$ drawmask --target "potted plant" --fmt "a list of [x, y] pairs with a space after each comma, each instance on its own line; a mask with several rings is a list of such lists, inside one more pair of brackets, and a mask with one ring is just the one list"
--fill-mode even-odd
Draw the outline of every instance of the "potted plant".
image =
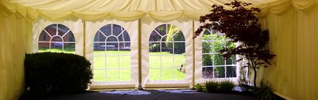
[[267, 67], [267, 65], [271, 63], [268, 61], [276, 55], [270, 53], [265, 47], [269, 40], [269, 30], [262, 30], [257, 18], [255, 14], [261, 11], [259, 8], [249, 7], [252, 3], [241, 2], [236, 0], [230, 3], [224, 4], [231, 7], [231, 9], [227, 9], [222, 5], [212, 5], [211, 13], [200, 17], [200, 22], [205, 24], [198, 28], [195, 32], [195, 37], [200, 35], [203, 30], [212, 27], [212, 29], [220, 32], [225, 34], [227, 38], [231, 39], [231, 42], [239, 43], [239, 45], [235, 47], [228, 48], [224, 48], [219, 51], [225, 58], [229, 58], [234, 55], [239, 55], [242, 57], [236, 61], [240, 61], [246, 58], [247, 64], [243, 67], [248, 67], [254, 71], [254, 87], [256, 87], [257, 69], [261, 67]]

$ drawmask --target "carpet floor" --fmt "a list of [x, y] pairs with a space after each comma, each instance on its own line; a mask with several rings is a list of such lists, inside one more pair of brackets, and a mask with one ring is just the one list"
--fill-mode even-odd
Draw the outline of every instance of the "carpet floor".
[[67, 95], [63, 95], [45, 98], [42, 100], [256, 100], [256, 97], [247, 96], [235, 94], [231, 94], [211, 93], [207, 93], [197, 92], [193, 90], [122, 90], [120, 91], [100, 91], [83, 93], [79, 94]]

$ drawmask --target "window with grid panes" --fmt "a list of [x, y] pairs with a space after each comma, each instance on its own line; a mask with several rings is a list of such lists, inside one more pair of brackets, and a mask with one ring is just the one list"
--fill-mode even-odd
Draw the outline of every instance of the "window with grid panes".
[[58, 52], [71, 53], [75, 53], [75, 39], [73, 34], [71, 30], [67, 27], [61, 24], [52, 24], [43, 29], [39, 37], [38, 44], [39, 48], [39, 52]]
[[227, 48], [236, 46], [236, 43], [230, 42], [230, 40], [225, 37], [224, 34], [221, 33], [217, 31], [210, 29], [206, 29], [208, 30], [205, 30], [202, 36], [202, 55], [203, 53], [202, 60], [202, 66], [203, 64], [202, 74], [203, 78], [207, 79], [212, 78], [231, 78], [236, 77], [236, 56], [232, 56], [231, 58], [227, 59], [224, 58], [219, 52], [219, 50], [223, 49], [225, 47]]
[[183, 34], [181, 30], [177, 27], [173, 25], [169, 24], [162, 24], [154, 29], [151, 34], [149, 40], [149, 64], [150, 76], [149, 80], [152, 81], [156, 81], [177, 80], [184, 80], [185, 78], [185, 72], [184, 68], [185, 62], [185, 39]]
[[126, 30], [122, 27], [118, 25], [114, 24], [108, 24], [99, 29], [95, 35], [94, 40], [94, 54], [93, 69], [94, 77], [93, 81], [96, 82], [105, 82], [124, 81], [129, 81], [131, 80], [130, 53], [130, 39], [129, 35]]

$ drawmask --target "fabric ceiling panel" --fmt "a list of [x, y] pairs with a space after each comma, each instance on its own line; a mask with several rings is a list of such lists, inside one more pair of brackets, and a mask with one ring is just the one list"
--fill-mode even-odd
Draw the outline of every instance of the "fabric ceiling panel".
[[[6, 14], [15, 13], [20, 13], [23, 17], [27, 17], [29, 19], [35, 19], [37, 15], [37, 17], [41, 17], [44, 19], [54, 21], [60, 21], [69, 17], [73, 15], [79, 18], [83, 18], [86, 20], [100, 20], [111, 17], [122, 21], [130, 21], [137, 20], [148, 14], [152, 17], [159, 20], [164, 21], [169, 21], [174, 20], [182, 16], [186, 16], [194, 20], [198, 20], [199, 16], [207, 14], [201, 12], [208, 12], [212, 4], [216, 4], [221, 5], [228, 2], [233, 0], [168, 0], [170, 1], [162, 0], [100, 0], [39, 0], [11, 0], [13, 1], [2, 0], [1, 4]], [[288, 0], [283, 2], [279, 1], [279, 2], [271, 5], [263, 9], [269, 9], [273, 7], [272, 12], [279, 13], [286, 10], [282, 9], [290, 6], [285, 4], [285, 2], [291, 3], [292, 1]], [[243, 1], [251, 2], [257, 6], [270, 3], [276, 0], [245, 0]], [[313, 1], [307, 2], [305, 3], [296, 1], [292, 4], [298, 7], [296, 8], [303, 9], [302, 7], [308, 7], [307, 5], [313, 6], [315, 2]], [[170, 13], [173, 12], [189, 12], [198, 11], [201, 13], [192, 13], [170, 14], [169, 19], [167, 19], [160, 14]], [[125, 12], [143, 12], [136, 15], [130, 15]], [[102, 17], [91, 17], [95, 15], [102, 15]], [[280, 6], [275, 8], [275, 5]], [[107, 14], [111, 12], [113, 14]], [[124, 15], [117, 15], [122, 14]]]

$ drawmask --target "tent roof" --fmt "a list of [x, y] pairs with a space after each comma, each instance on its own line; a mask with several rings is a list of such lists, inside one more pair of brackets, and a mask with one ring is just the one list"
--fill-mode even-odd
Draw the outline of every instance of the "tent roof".
[[[63, 20], [73, 15], [84, 20], [98, 20], [103, 19], [109, 17], [119, 20], [128, 21], [136, 20], [146, 15], [149, 15], [154, 18], [161, 21], [170, 21], [180, 17], [185, 16], [195, 20], [199, 20], [199, 16], [205, 15], [209, 10], [211, 5], [216, 4], [220, 5], [226, 3], [233, 1], [231, 0], [1, 0], [0, 10], [2, 10], [7, 14], [18, 12], [20, 15], [25, 16], [31, 19], [35, 19], [39, 16], [45, 19], [54, 21]], [[280, 8], [291, 5], [292, 0], [239, 0], [242, 1], [250, 2], [257, 6], [264, 8], [268, 8], [271, 6], [279, 5]], [[309, 2], [304, 2], [300, 3], [300, 6], [314, 4], [315, 0], [304, 0]], [[275, 4], [269, 4], [274, 2]], [[297, 3], [297, 1], [292, 1]]]

